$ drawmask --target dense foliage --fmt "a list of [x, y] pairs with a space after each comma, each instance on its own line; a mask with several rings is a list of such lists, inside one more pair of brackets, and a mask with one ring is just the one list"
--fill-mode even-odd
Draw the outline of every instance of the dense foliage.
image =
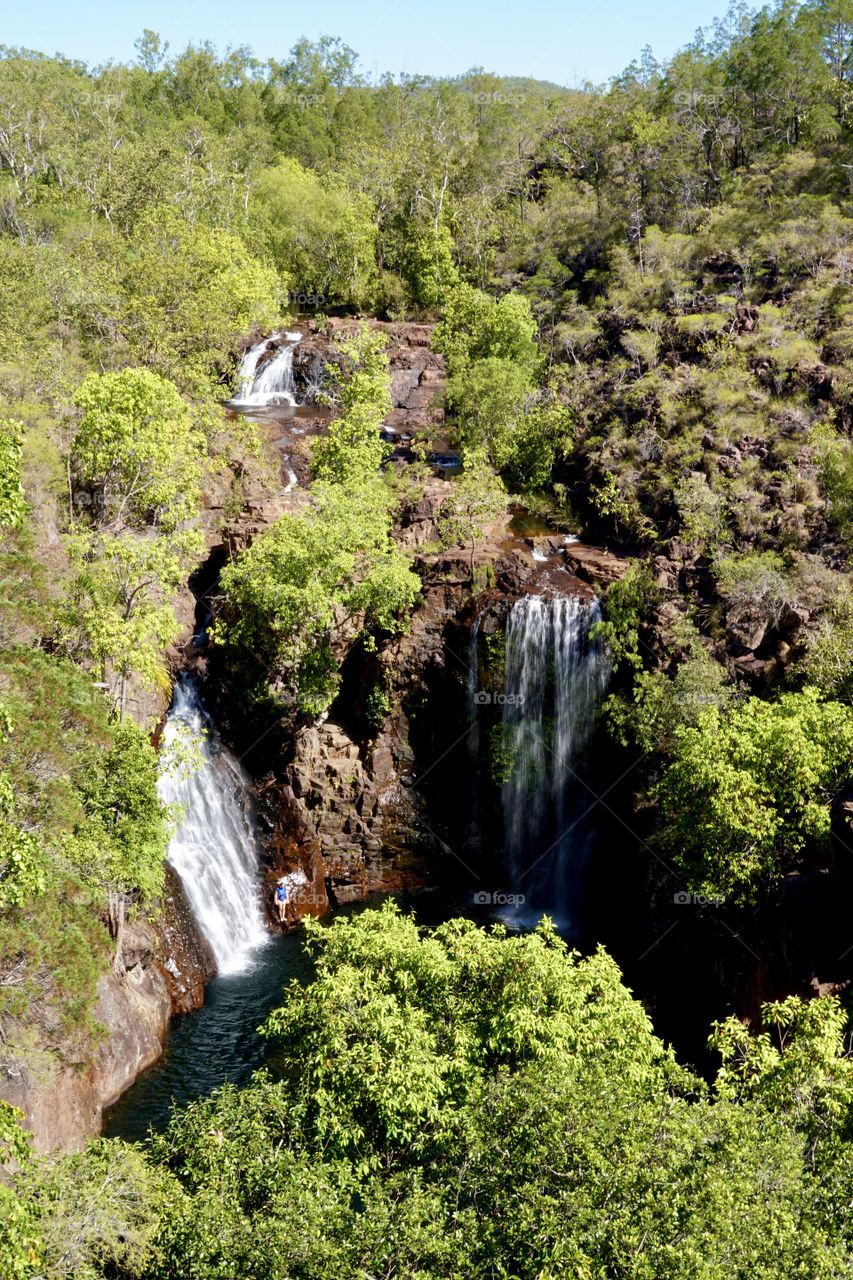
[[299, 516], [282, 516], [223, 572], [222, 584], [226, 597], [217, 636], [229, 651], [230, 668], [261, 698], [271, 691], [284, 706], [294, 702], [300, 711], [316, 717], [328, 704], [338, 682], [338, 667], [332, 647], [336, 634], [371, 629], [393, 632], [411, 607], [419, 589], [418, 580], [390, 540], [389, 495], [381, 481], [373, 479], [354, 489], [318, 481], [312, 489], [310, 507]]
[[297, 514], [282, 516], [228, 564], [222, 575], [222, 618], [216, 625], [216, 639], [227, 648], [230, 667], [252, 697], [263, 701], [271, 696], [279, 712], [289, 706], [306, 715], [317, 716], [328, 706], [340, 680], [335, 648], [343, 638], [401, 631], [419, 591], [419, 580], [391, 538], [393, 494], [378, 472], [385, 450], [379, 429], [390, 407], [388, 362], [384, 337], [365, 328], [339, 344], [338, 354], [342, 363], [338, 413], [325, 435], [314, 442], [311, 467], [315, 478], [306, 507]]
[[306, 987], [293, 983], [263, 1029], [281, 1050], [276, 1077], [261, 1073], [242, 1091], [229, 1084], [183, 1111], [142, 1150], [104, 1141], [75, 1156], [37, 1162], [4, 1120], [21, 1162], [14, 1213], [0, 1229], [0, 1257], [11, 1259], [19, 1275], [250, 1280], [355, 1275], [657, 1278], [806, 1276], [827, 1279], [851, 1275], [849, 1148], [853, 1082], [837, 1001], [788, 1001], [765, 1008], [767, 1031], [753, 1036], [734, 1019], [713, 1031], [723, 1066], [710, 1089], [678, 1066], [654, 1034], [609, 957], [601, 951], [584, 958], [570, 952], [547, 924], [521, 937], [455, 920], [425, 934], [390, 907], [308, 931], [317, 974]]

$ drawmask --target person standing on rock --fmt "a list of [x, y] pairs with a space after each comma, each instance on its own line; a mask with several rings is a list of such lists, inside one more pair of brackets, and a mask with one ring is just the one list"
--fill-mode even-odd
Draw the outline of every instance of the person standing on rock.
[[277, 882], [274, 893], [274, 898], [275, 904], [278, 914], [279, 923], [283, 925], [287, 925], [288, 907], [288, 889], [287, 882], [285, 877], [281, 877]]

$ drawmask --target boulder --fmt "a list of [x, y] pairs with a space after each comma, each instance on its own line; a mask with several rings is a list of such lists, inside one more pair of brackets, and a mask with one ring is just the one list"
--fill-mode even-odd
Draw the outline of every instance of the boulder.
[[580, 578], [596, 586], [607, 585], [624, 577], [630, 566], [630, 561], [604, 549], [592, 547], [579, 542], [569, 544], [564, 551], [565, 559], [571, 571]]

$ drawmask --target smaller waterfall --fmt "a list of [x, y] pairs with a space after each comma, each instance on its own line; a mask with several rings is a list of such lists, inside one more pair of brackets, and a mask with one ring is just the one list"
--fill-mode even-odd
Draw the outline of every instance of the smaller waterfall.
[[[277, 404], [296, 405], [293, 375], [293, 356], [295, 348], [302, 336], [296, 332], [276, 332], [247, 350], [242, 360], [239, 373], [240, 391], [231, 403], [236, 405], [260, 407]], [[263, 358], [270, 349], [271, 343], [275, 352], [268, 358]], [[274, 344], [280, 341], [281, 345], [275, 348]]]
[[[215, 740], [212, 726], [194, 687], [189, 681], [176, 684], [173, 702], [165, 727], [163, 739], [163, 765], [157, 792], [164, 803], [180, 805], [181, 822], [170, 843], [167, 858], [181, 879], [194, 916], [210, 944], [220, 973], [236, 973], [248, 965], [251, 952], [267, 939], [259, 898], [259, 852], [247, 781], [237, 761]], [[201, 759], [181, 760], [186, 749]]]
[[502, 743], [511, 764], [511, 775], [502, 788], [506, 864], [516, 890], [523, 893], [529, 905], [572, 914], [586, 848], [585, 812], [591, 807], [589, 792], [576, 781], [580, 755], [590, 736], [596, 711], [609, 677], [608, 663], [600, 649], [589, 640], [589, 629], [601, 617], [598, 602], [573, 598], [525, 597], [514, 605], [507, 620]]

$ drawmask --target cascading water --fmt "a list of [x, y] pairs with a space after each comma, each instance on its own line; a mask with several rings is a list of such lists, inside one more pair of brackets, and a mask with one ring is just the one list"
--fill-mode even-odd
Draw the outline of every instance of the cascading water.
[[502, 745], [512, 772], [502, 788], [506, 864], [514, 890], [524, 895], [526, 905], [573, 917], [579, 878], [588, 839], [584, 817], [590, 806], [589, 792], [577, 783], [579, 756], [590, 737], [595, 714], [610, 674], [603, 651], [588, 638], [591, 626], [601, 617], [598, 601], [569, 597], [550, 599], [530, 596], [517, 601], [509, 614], [506, 633]]
[[474, 856], [479, 852], [481, 843], [481, 831], [478, 795], [479, 789], [480, 726], [479, 717], [481, 696], [479, 676], [479, 647], [481, 619], [482, 615], [478, 615], [473, 622], [470, 638], [466, 681], [467, 701], [469, 722], [467, 736], [467, 743], [469, 762], [468, 776], [469, 786], [469, 803], [467, 807], [467, 817], [465, 847]]
[[[246, 351], [239, 370], [240, 391], [231, 403], [236, 405], [261, 407], [271, 405], [296, 405], [293, 375], [293, 359], [294, 349], [301, 339], [299, 332], [275, 332]], [[272, 347], [274, 353], [268, 358], [263, 358]]]
[[216, 741], [210, 721], [192, 682], [182, 682], [175, 685], [173, 704], [164, 729], [163, 766], [157, 790], [162, 802], [180, 806], [180, 825], [170, 841], [167, 858], [181, 880], [194, 916], [211, 946], [220, 974], [239, 972], [249, 964], [252, 951], [267, 940], [259, 898], [259, 852], [246, 779], [236, 760]]

